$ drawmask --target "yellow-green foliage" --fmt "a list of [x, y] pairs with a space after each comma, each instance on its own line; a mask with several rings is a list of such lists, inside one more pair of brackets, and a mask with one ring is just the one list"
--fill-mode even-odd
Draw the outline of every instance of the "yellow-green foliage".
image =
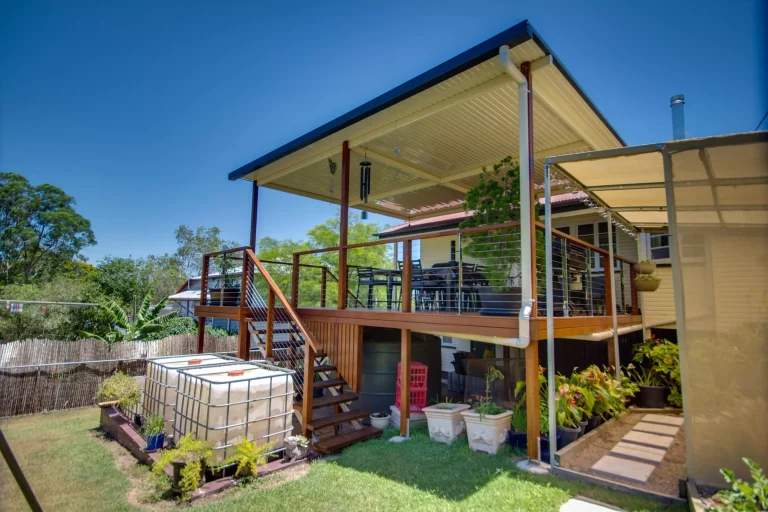
[[97, 392], [96, 399], [101, 402], [112, 401], [117, 401], [119, 407], [125, 410], [135, 408], [140, 398], [140, 384], [134, 379], [122, 372], [117, 372], [112, 376], [103, 381], [100, 385]]
[[258, 464], [266, 467], [267, 463], [267, 453], [272, 449], [272, 443], [266, 443], [261, 445], [257, 445], [245, 438], [241, 438], [234, 446], [235, 450], [235, 454], [226, 460], [223, 464], [227, 465], [237, 463], [236, 475], [240, 476], [257, 475]]
[[178, 487], [182, 492], [182, 498], [187, 499], [190, 493], [199, 487], [200, 475], [203, 469], [202, 462], [210, 464], [213, 459], [213, 446], [207, 441], [194, 438], [191, 433], [181, 437], [175, 448], [161, 451], [160, 457], [152, 467], [153, 474], [160, 477], [164, 475], [165, 467], [174, 462], [185, 464], [180, 473], [181, 479]]

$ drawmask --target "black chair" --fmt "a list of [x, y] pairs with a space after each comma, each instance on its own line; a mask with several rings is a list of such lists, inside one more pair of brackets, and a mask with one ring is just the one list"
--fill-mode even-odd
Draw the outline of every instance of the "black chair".
[[[358, 280], [357, 287], [357, 291], [356, 295], [359, 301], [365, 304], [367, 309], [371, 309], [378, 305], [379, 302], [378, 297], [375, 297], [375, 286], [386, 286], [387, 284], [386, 280], [377, 279], [375, 275], [372, 267], [364, 267], [360, 266], [356, 268]], [[365, 302], [361, 298], [361, 290], [365, 290], [366, 294]]]
[[[427, 307], [431, 310], [437, 306], [437, 294], [441, 285], [438, 281], [426, 279], [423, 270], [420, 259], [411, 261], [411, 286], [414, 299], [415, 311], [425, 310]], [[402, 270], [403, 262], [399, 261], [398, 264], [399, 269]]]

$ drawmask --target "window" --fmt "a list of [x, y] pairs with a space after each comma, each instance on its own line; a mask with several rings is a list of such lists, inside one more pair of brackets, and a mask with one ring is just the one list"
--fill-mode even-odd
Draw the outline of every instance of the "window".
[[651, 235], [650, 239], [651, 255], [651, 260], [662, 260], [670, 258], [670, 249], [669, 245], [670, 237], [667, 233], [662, 234]]
[[[597, 223], [581, 224], [576, 226], [577, 238], [590, 244], [595, 245], [603, 249], [608, 250], [608, 226], [607, 222], [601, 222]], [[599, 253], [594, 253], [592, 267], [595, 270], [603, 270], [603, 256]], [[615, 225], [613, 227], [613, 239], [614, 253], [618, 253], [618, 238]], [[615, 259], [614, 264], [614, 268], [620, 268], [620, 261]], [[596, 238], [596, 231], [597, 233], [597, 241]]]
[[451, 240], [450, 243], [450, 259], [451, 263], [456, 261], [456, 240]]

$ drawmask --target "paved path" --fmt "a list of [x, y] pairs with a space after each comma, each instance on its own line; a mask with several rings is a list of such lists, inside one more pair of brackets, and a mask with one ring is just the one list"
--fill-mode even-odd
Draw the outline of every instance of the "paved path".
[[592, 466], [593, 471], [609, 476], [616, 477], [636, 483], [643, 484], [647, 481], [653, 471], [662, 461], [683, 423], [683, 417], [657, 414], [645, 414], [641, 420], [611, 450], [609, 455], [605, 455]]

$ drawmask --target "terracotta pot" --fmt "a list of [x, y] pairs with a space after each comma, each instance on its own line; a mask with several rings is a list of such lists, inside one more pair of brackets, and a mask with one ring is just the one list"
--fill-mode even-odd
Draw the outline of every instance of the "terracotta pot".
[[635, 289], [639, 292], [652, 292], [657, 290], [661, 284], [661, 280], [635, 279], [634, 278], [633, 283]]
[[651, 274], [655, 272], [656, 268], [656, 263], [637, 263], [633, 265], [635, 270], [638, 274]]

